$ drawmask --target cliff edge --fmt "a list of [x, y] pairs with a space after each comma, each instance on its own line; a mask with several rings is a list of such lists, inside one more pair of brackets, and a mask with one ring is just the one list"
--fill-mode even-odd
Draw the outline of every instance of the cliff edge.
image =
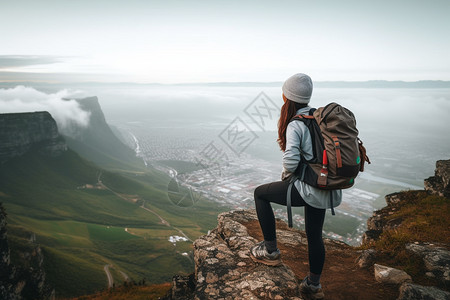
[[[450, 224], [447, 218], [442, 219], [441, 213], [448, 216], [450, 200], [444, 190], [448, 189], [449, 161], [441, 161], [437, 163], [436, 175], [425, 182], [433, 182], [432, 188], [427, 187], [427, 191], [414, 191], [397, 193], [386, 196], [387, 206], [373, 215], [368, 221], [368, 230], [360, 247], [352, 247], [342, 242], [328, 239], [324, 239], [326, 250], [326, 260], [321, 280], [323, 285], [326, 299], [450, 299], [449, 286], [450, 255], [449, 248]], [[306, 295], [301, 295], [298, 290], [298, 284], [308, 272], [308, 263], [306, 234], [301, 230], [289, 228], [283, 220], [277, 220], [277, 237], [282, 256], [283, 264], [278, 267], [271, 267], [253, 262], [249, 256], [249, 249], [258, 241], [263, 240], [258, 220], [254, 210], [242, 210], [223, 213], [218, 216], [218, 226], [194, 242], [195, 273], [188, 276], [174, 276], [171, 293], [165, 299], [308, 299]], [[412, 228], [414, 234], [407, 233]]]
[[59, 135], [57, 125], [50, 113], [46, 112], [32, 112], [28, 113], [14, 113], [0, 114], [0, 164], [14, 157], [23, 155], [33, 148], [46, 155], [57, 156], [67, 150], [67, 146], [63, 138]]
[[46, 276], [43, 265], [43, 257], [41, 248], [32, 241], [25, 247], [21, 249], [16, 261], [17, 265], [11, 262], [10, 248], [8, 244], [6, 213], [1, 202], [0, 202], [0, 299], [7, 300], [34, 299], [49, 299], [51, 295], [51, 291], [50, 287], [46, 282]]

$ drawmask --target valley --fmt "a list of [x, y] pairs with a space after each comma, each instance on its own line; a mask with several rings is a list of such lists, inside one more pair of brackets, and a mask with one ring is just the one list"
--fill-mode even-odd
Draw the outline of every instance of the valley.
[[[84, 109], [91, 112], [90, 126], [81, 128], [74, 124], [62, 130], [63, 138], [55, 137], [55, 155], [46, 155], [32, 147], [21, 156], [10, 158], [0, 166], [0, 199], [8, 214], [8, 230], [13, 262], [20, 263], [23, 251], [39, 245], [42, 249], [47, 280], [54, 288], [56, 298], [89, 294], [126, 280], [138, 282], [145, 280], [149, 284], [169, 282], [174, 274], [187, 274], [193, 272], [192, 241], [215, 227], [217, 215], [225, 210], [253, 208], [253, 191], [259, 184], [279, 180], [281, 172], [281, 153], [276, 143], [276, 131], [255, 131], [250, 141], [241, 152], [237, 152], [224, 133], [229, 120], [234, 118], [229, 111], [228, 117], [207, 119], [200, 122], [196, 119], [179, 120], [175, 117], [165, 119], [114, 119], [109, 127], [96, 96], [77, 100]], [[335, 216], [327, 216], [324, 227], [324, 235], [354, 245], [359, 245], [366, 226], [366, 221], [373, 211], [384, 206], [384, 195], [403, 189], [421, 188], [423, 179], [432, 174], [433, 166], [431, 162], [446, 156], [448, 146], [439, 147], [440, 142], [431, 136], [417, 133], [422, 139], [422, 143], [409, 147], [412, 141], [407, 133], [397, 137], [397, 132], [370, 130], [364, 131], [364, 141], [373, 164], [358, 178], [354, 188], [345, 191], [343, 201]], [[304, 225], [303, 208], [294, 208], [294, 226], [301, 229]], [[275, 215], [281, 219], [286, 219], [286, 207], [274, 205]]]

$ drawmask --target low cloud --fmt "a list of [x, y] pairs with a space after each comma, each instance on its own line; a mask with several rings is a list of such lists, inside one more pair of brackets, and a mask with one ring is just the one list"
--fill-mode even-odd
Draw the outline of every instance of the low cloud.
[[30, 87], [20, 86], [15, 86], [17, 87], [6, 89], [0, 89], [0, 113], [13, 113], [24, 112], [47, 111], [51, 114], [57, 123], [60, 131], [63, 132], [71, 132], [70, 127], [74, 125], [86, 128], [89, 124], [90, 112], [82, 110], [78, 102], [72, 99], [78, 92], [70, 91], [65, 89], [54, 93], [45, 93]]
[[0, 69], [7, 68], [28, 67], [26, 66], [42, 65], [58, 63], [61, 59], [59, 57], [49, 56], [44, 56], [22, 55], [0, 55]]

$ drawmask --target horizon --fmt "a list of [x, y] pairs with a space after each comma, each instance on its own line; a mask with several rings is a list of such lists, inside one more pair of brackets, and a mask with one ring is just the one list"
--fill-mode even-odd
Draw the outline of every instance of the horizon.
[[297, 72], [308, 73], [316, 82], [386, 80], [391, 81], [450, 80], [450, 42], [446, 38], [450, 24], [447, 14], [450, 10], [450, 1], [433, 1], [432, 5], [418, 1], [400, 1], [393, 3], [386, 0], [375, 3], [363, 3], [356, 1], [311, 3], [304, 1], [284, 1], [279, 3], [254, 1], [236, 2], [179, 1], [175, 0], [165, 2], [132, 0], [126, 3], [118, 1], [79, 1], [75, 2], [44, 0], [39, 2], [24, 0], [19, 3], [7, 1], [0, 12], [0, 32], [4, 41], [0, 54], [0, 81], [29, 81], [66, 83], [82, 81], [89, 82], [121, 82], [173, 84], [232, 82], [280, 82]]
[[[121, 85], [165, 85], [169, 86], [184, 85], [222, 85], [245, 84], [270, 85], [278, 85], [283, 84], [283, 80], [277, 81], [215, 81], [193, 82], [175, 82], [171, 83], [157, 82], [144, 82], [122, 81], [74, 81], [62, 82], [40, 81], [25, 80], [21, 81], [9, 80], [0, 80], [0, 84], [6, 85], [7, 84], [42, 84], [47, 85], [77, 84], [104, 85], [112, 85], [116, 84]], [[393, 84], [398, 84], [396, 83], [405, 84], [430, 83], [437, 83], [450, 84], [450, 80], [432, 79], [408, 80], [394, 80], [372, 79], [370, 80], [324, 80], [312, 81], [316, 84], [363, 84], [370, 83]]]

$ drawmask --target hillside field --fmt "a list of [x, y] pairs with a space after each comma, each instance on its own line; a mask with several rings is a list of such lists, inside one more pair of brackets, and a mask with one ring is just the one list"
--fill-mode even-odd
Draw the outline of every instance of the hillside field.
[[44, 254], [44, 263], [49, 283], [55, 287], [57, 297], [67, 297], [87, 294], [107, 288], [108, 281], [104, 268], [107, 264], [116, 284], [122, 283], [126, 277], [137, 282], [145, 278], [148, 283], [161, 283], [169, 281], [176, 273], [189, 273], [193, 271], [192, 242], [188, 240], [174, 243], [168, 241], [170, 236], [184, 236], [192, 241], [215, 226], [217, 214], [223, 209], [203, 198], [190, 207], [180, 207], [172, 204], [167, 195], [167, 186], [170, 180], [168, 176], [155, 170], [136, 172], [130, 170], [117, 173], [106, 171], [83, 159], [71, 150], [56, 158], [43, 156], [37, 153], [29, 153], [22, 157], [10, 160], [0, 167], [0, 201], [4, 203], [8, 216], [8, 234], [13, 262], [20, 259], [18, 250], [27, 248], [33, 243], [40, 244]]

